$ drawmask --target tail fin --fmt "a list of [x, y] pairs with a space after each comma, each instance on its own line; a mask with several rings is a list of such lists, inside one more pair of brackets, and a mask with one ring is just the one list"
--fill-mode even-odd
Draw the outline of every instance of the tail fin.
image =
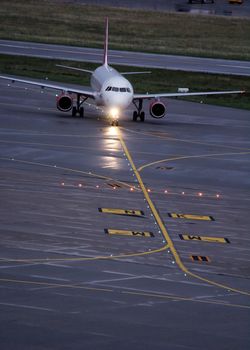
[[103, 64], [103, 65], [108, 66], [108, 18], [107, 16], [106, 21], [105, 37], [104, 48]]

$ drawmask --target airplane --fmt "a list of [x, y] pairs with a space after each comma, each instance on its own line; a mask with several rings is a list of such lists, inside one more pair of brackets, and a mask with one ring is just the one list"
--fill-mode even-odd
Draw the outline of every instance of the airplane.
[[[95, 104], [103, 108], [107, 114], [111, 121], [111, 125], [117, 126], [120, 115], [132, 102], [136, 108], [133, 114], [133, 121], [139, 120], [144, 123], [145, 118], [145, 113], [143, 110], [143, 100], [152, 100], [149, 109], [150, 115], [154, 118], [163, 118], [166, 113], [166, 107], [160, 98], [167, 97], [194, 96], [210, 95], [233, 94], [241, 94], [246, 91], [230, 91], [196, 92], [188, 92], [144, 94], [140, 94], [134, 93], [133, 86], [124, 76], [131, 74], [151, 73], [149, 72], [128, 72], [120, 73], [108, 64], [108, 37], [109, 27], [108, 18], [106, 18], [105, 35], [104, 45], [103, 64], [93, 71], [79, 68], [62, 65], [56, 65], [60, 67], [86, 73], [91, 74], [90, 84], [93, 91], [68, 87], [60, 83], [49, 83], [46, 81], [42, 82], [26, 79], [22, 79], [9, 76], [0, 75], [1, 79], [11, 80], [13, 83], [18, 82], [56, 90], [62, 92], [57, 96], [56, 103], [57, 109], [63, 112], [67, 112], [72, 111], [72, 117], [78, 115], [83, 118], [84, 112], [83, 104], [88, 99], [94, 100]], [[74, 95], [77, 98], [74, 100]]]

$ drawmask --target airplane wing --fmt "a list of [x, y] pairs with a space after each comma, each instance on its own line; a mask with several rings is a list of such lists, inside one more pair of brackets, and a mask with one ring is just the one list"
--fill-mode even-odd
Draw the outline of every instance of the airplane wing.
[[246, 92], [244, 91], [212, 91], [210, 92], [192, 92], [170, 93], [166, 93], [146, 94], [134, 94], [133, 100], [143, 99], [157, 99], [163, 97], [168, 97], [193, 96], [213, 95], [233, 94], [243, 94]]
[[0, 75], [0, 79], [3, 79], [11, 81], [12, 83], [17, 82], [28, 84], [35, 86], [37, 86], [43, 88], [47, 88], [66, 92], [71, 93], [75, 93], [86, 97], [93, 98], [95, 96], [93, 91], [89, 90], [84, 90], [68, 86], [63, 84], [57, 83], [49, 83], [46, 81], [40, 81], [25, 79], [16, 78], [12, 76], [4, 76]]

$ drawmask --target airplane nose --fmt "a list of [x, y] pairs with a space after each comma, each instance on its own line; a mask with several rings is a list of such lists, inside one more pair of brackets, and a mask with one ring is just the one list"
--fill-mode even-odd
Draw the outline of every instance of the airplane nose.
[[127, 107], [131, 103], [132, 97], [131, 99], [130, 95], [120, 95], [114, 94], [113, 96], [109, 95], [105, 100], [107, 101], [105, 101], [107, 105], [112, 105], [123, 109]]
[[128, 107], [128, 106], [131, 102], [132, 99], [130, 95], [123, 95], [122, 97], [122, 95], [118, 97], [117, 100], [117, 104], [118, 104], [120, 108], [124, 108]]

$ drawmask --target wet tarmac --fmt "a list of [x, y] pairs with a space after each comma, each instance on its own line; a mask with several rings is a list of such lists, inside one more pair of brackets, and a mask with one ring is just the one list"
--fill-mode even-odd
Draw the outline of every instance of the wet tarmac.
[[0, 81], [0, 116], [0, 210], [1, 222], [0, 271], [1, 349], [61, 349], [153, 349], [157, 350], [202, 349], [249, 349], [250, 269], [249, 207], [250, 177], [250, 124], [249, 111], [224, 108], [167, 99], [167, 117], [159, 120], [152, 119], [145, 104], [146, 118], [144, 123], [132, 121], [133, 106], [122, 116], [119, 127], [111, 127], [108, 120], [92, 106], [86, 106], [84, 119], [74, 118], [55, 109], [55, 93], [17, 85], [9, 86], [6, 82]]

